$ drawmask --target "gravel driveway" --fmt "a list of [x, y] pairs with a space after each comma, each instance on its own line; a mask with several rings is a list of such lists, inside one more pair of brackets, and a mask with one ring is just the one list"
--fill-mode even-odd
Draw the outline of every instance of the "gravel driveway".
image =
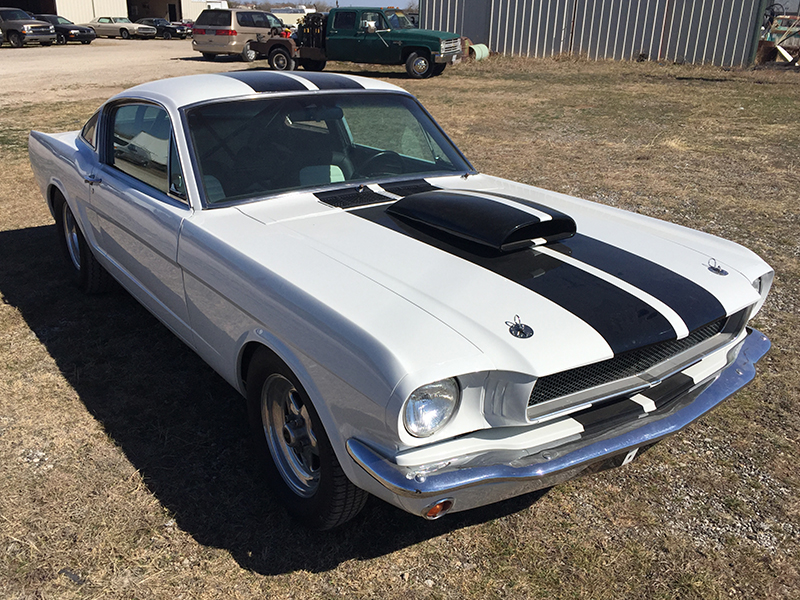
[[[248, 68], [238, 57], [222, 57], [213, 62], [205, 61], [198, 52], [192, 51], [191, 40], [126, 40], [98, 39], [90, 45], [72, 44], [48, 47], [32, 46], [16, 49], [5, 45], [0, 48], [0, 107], [23, 104], [34, 98], [38, 101], [76, 100], [76, 89], [80, 89], [83, 100], [96, 97], [101, 101], [131, 86], [150, 79], [171, 77], [201, 73], [211, 73]], [[50, 60], [41, 60], [46, 55]]]

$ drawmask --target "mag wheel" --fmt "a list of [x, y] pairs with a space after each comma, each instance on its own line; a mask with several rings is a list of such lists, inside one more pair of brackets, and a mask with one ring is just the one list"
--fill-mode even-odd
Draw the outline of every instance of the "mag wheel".
[[367, 494], [349, 481], [341, 468], [319, 417], [303, 388], [289, 369], [264, 350], [254, 356], [249, 367], [247, 379], [248, 404], [251, 423], [261, 455], [265, 461], [279, 498], [289, 513], [307, 527], [320, 530], [333, 528], [353, 518], [363, 507]]
[[406, 69], [409, 76], [416, 79], [429, 78], [433, 72], [433, 63], [428, 55], [422, 53], [412, 52], [408, 57], [406, 63]]

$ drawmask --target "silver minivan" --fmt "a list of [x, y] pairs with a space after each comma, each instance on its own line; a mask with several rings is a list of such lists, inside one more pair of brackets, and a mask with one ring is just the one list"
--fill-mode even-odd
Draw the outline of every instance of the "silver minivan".
[[257, 41], [257, 36], [261, 34], [267, 37], [279, 34], [284, 28], [283, 23], [272, 14], [264, 11], [239, 9], [206, 9], [198, 17], [194, 24], [192, 46], [194, 50], [201, 52], [205, 60], [214, 60], [217, 55], [240, 55], [245, 62], [251, 62], [257, 58], [257, 53], [250, 48], [250, 42]]

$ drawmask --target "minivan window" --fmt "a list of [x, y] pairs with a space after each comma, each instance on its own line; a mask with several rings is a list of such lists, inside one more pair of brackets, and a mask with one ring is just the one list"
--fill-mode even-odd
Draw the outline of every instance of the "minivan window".
[[199, 16], [194, 26], [207, 26], [230, 27], [231, 23], [231, 13], [227, 10], [204, 10]]

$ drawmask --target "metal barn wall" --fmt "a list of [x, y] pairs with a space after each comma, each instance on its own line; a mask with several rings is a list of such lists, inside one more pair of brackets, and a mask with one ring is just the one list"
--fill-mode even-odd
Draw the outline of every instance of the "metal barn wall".
[[721, 66], [744, 66], [750, 62], [763, 11], [764, 0], [420, 0], [421, 27], [457, 32], [500, 53], [539, 57], [564, 53], [584, 55], [591, 59], [663, 60], [676, 62], [709, 63]]

